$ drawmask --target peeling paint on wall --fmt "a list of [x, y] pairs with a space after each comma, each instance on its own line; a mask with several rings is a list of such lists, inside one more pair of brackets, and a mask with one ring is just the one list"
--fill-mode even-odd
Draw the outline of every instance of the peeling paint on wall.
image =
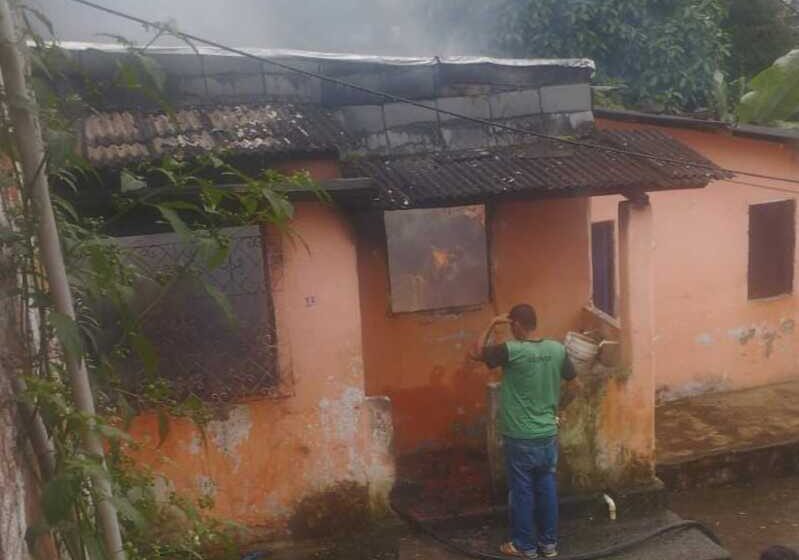
[[264, 510], [271, 516], [277, 519], [286, 519], [292, 515], [292, 510], [284, 505], [283, 506], [284, 500], [279, 497], [275, 494], [268, 494], [264, 500]]
[[320, 400], [319, 404], [320, 414], [320, 423], [328, 441], [352, 442], [358, 430], [359, 410], [365, 396], [363, 390], [358, 387], [347, 387], [339, 399], [332, 400], [325, 398]]
[[707, 333], [704, 333], [697, 336], [695, 340], [697, 344], [704, 346], [711, 346], [713, 343], [713, 338], [711, 334]]
[[198, 455], [202, 450], [202, 439], [200, 434], [195, 434], [188, 443], [187, 448], [188, 446], [188, 452], [192, 455]]
[[764, 356], [767, 358], [771, 357], [774, 349], [774, 345], [777, 339], [781, 338], [779, 334], [776, 330], [765, 328], [764, 329], [761, 335], [761, 338], [763, 342], [764, 350]]
[[153, 486], [153, 491], [156, 499], [163, 502], [167, 501], [169, 497], [175, 490], [175, 486], [173, 482], [164, 476], [158, 475], [154, 477]]
[[737, 340], [740, 344], [744, 345], [756, 336], [756, 329], [753, 327], [749, 327], [743, 326], [728, 330], [728, 335], [735, 340]]
[[196, 485], [199, 492], [202, 496], [213, 498], [216, 494], [217, 487], [215, 481], [211, 477], [204, 475], [198, 475], [196, 478]]
[[668, 402], [700, 395], [706, 393], [719, 392], [729, 389], [729, 383], [727, 379], [721, 376], [707, 376], [709, 377], [694, 380], [680, 385], [676, 387], [664, 384], [657, 387], [656, 392], [656, 401], [659, 403]]
[[232, 460], [235, 469], [238, 469], [241, 463], [241, 458], [238, 452], [239, 446], [249, 439], [252, 427], [252, 422], [249, 407], [245, 405], [237, 405], [231, 409], [227, 418], [223, 420], [215, 420], [209, 423], [206, 430], [210, 440], [221, 452]]

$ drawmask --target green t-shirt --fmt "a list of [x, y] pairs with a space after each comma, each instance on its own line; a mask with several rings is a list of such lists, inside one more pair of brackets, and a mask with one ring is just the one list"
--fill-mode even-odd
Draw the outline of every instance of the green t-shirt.
[[560, 397], [560, 383], [562, 378], [568, 379], [574, 377], [568, 366], [564, 345], [552, 340], [524, 341], [513, 340], [505, 343], [507, 350], [507, 359], [503, 365], [503, 375], [500, 391], [500, 428], [503, 435], [520, 439], [534, 439], [551, 437], [557, 434], [556, 418]]

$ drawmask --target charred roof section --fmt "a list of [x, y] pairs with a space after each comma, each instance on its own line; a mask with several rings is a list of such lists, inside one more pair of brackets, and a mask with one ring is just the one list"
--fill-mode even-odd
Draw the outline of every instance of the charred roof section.
[[665, 134], [652, 131], [597, 133], [584, 141], [632, 152], [650, 154], [687, 163], [668, 163], [632, 155], [550, 141], [545, 141], [509, 146], [383, 158], [379, 157], [357, 158], [347, 164], [346, 171], [347, 176], [368, 176], [373, 178], [380, 192], [375, 203], [386, 209], [396, 209], [473, 203], [498, 198], [538, 198], [619, 194], [668, 189], [705, 187], [711, 180], [727, 177], [725, 173], [702, 156]]
[[[481, 57], [407, 58], [254, 50], [252, 54], [373, 90], [365, 91], [279, 68], [264, 61], [208, 49], [157, 48], [147, 51], [163, 71], [165, 101], [172, 109], [167, 112], [135, 91], [117, 90], [113, 77], [128, 54], [123, 48], [83, 44], [70, 47], [81, 77], [74, 82], [111, 82], [111, 88], [103, 91], [101, 112], [88, 116], [82, 123], [82, 151], [91, 162], [111, 169], [176, 153], [184, 157], [211, 152], [263, 156], [243, 163], [263, 167], [272, 159], [333, 152], [343, 160], [347, 178], [373, 178], [379, 193], [371, 202], [384, 209], [452, 205], [505, 197], [532, 198], [618, 194], [634, 195], [653, 190], [700, 187], [725, 175], [708, 161], [670, 137], [654, 132], [595, 132], [589, 81], [594, 64], [586, 60], [506, 60]], [[615, 149], [610, 151], [553, 140], [535, 140], [544, 136], [570, 138]], [[636, 152], [657, 156], [661, 161], [635, 156]]]
[[[490, 93], [568, 84], [588, 83], [594, 70], [593, 62], [586, 59], [506, 59], [486, 57], [393, 57], [267, 49], [241, 49], [247, 53], [305, 71], [335, 78], [394, 95], [418, 100], [431, 99], [439, 96], [486, 95]], [[154, 47], [147, 48], [146, 54], [165, 74], [164, 94], [172, 103], [194, 105], [212, 103], [232, 104], [266, 100], [321, 104], [329, 108], [357, 105], [381, 104], [386, 101], [383, 97], [325, 81], [262, 61], [208, 47]], [[124, 46], [111, 44], [64, 42], [62, 46], [73, 60], [62, 70], [73, 78], [73, 87], [80, 88], [87, 83], [108, 82], [119, 70], [119, 64], [130, 56]], [[157, 108], [152, 97], [120, 88], [111, 97], [97, 101], [105, 104], [100, 108], [109, 110], [133, 106]]]

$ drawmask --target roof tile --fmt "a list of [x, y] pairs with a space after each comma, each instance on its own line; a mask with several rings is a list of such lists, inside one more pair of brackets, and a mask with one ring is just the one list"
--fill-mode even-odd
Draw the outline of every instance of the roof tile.
[[155, 159], [171, 153], [193, 154], [208, 151], [301, 153], [334, 151], [346, 141], [346, 135], [331, 113], [318, 106], [283, 104], [239, 105], [184, 108], [170, 114], [163, 112], [141, 112], [129, 111], [97, 113], [86, 118], [83, 123], [83, 154], [93, 163], [105, 166], [117, 166], [137, 160]]

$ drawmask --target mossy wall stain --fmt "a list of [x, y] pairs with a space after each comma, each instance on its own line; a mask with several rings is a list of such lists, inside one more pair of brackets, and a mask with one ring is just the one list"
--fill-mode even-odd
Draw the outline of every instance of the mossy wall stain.
[[364, 530], [369, 527], [371, 519], [369, 513], [369, 494], [367, 486], [358, 484], [354, 482], [340, 482], [322, 491], [308, 495], [299, 502], [288, 525], [294, 538], [324, 538], [344, 535]]
[[[561, 495], [581, 495], [614, 489], [650, 484], [654, 479], [654, 466], [651, 458], [633, 450], [617, 437], [616, 433], [604, 433], [609, 430], [603, 421], [604, 410], [608, 405], [611, 384], [623, 387], [630, 376], [629, 370], [622, 368], [607, 368], [597, 364], [590, 373], [582, 377], [582, 386], [579, 393], [569, 405], [560, 412], [558, 482]], [[505, 487], [505, 468], [500, 435], [497, 430], [489, 430], [488, 443], [489, 460], [495, 483], [501, 488]], [[494, 389], [494, 399], [490, 388], [489, 395], [493, 422], [496, 422], [499, 401], [496, 394], [498, 383]]]

